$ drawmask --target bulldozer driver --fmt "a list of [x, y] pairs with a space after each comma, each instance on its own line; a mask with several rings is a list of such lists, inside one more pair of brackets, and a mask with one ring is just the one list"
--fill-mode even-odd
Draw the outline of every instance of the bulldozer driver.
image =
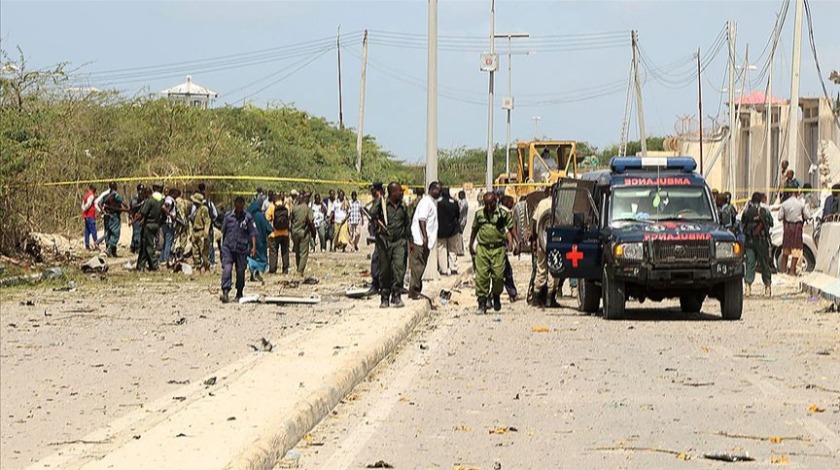
[[[542, 228], [540, 222], [551, 211], [553, 195], [553, 187], [549, 186], [546, 190], [547, 197], [541, 200], [535, 208], [530, 224], [530, 239], [532, 254], [535, 258], [534, 268], [529, 289], [533, 294], [529, 300], [529, 304], [533, 306], [554, 308], [558, 306], [556, 299], [556, 294], [561, 285], [559, 281], [549, 276], [545, 244], [539, 243], [540, 229]], [[551, 279], [551, 286], [550, 293], [548, 283]]]

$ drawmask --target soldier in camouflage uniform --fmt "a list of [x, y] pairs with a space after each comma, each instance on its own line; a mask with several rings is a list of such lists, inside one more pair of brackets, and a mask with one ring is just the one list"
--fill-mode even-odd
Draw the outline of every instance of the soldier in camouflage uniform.
[[500, 296], [504, 286], [505, 252], [507, 246], [513, 251], [518, 250], [513, 234], [514, 222], [511, 216], [500, 211], [497, 206], [497, 197], [491, 191], [483, 195], [483, 209], [475, 213], [469, 245], [469, 249], [474, 261], [475, 283], [479, 314], [486, 313], [488, 297], [492, 296], [493, 308], [496, 312], [501, 310]]
[[770, 229], [773, 225], [773, 220], [768, 210], [761, 205], [763, 194], [757, 192], [752, 195], [751, 200], [745, 209], [742, 216], [742, 224], [745, 237], [745, 244], [746, 266], [744, 278], [746, 285], [745, 296], [751, 295], [751, 286], [755, 279], [756, 265], [759, 264], [762, 274], [762, 280], [765, 287], [764, 293], [767, 297], [771, 296], [770, 244]]

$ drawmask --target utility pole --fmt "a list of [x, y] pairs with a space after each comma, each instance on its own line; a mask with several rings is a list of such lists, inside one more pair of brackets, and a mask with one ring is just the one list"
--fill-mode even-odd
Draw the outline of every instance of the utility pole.
[[344, 130], [343, 113], [342, 85], [341, 66], [341, 55], [340, 32], [340, 24], [338, 30], [336, 43], [337, 47], [338, 73], [338, 87], [339, 109], [339, 129]]
[[736, 132], [735, 99], [735, 78], [736, 68], [735, 59], [736, 53], [735, 49], [736, 27], [735, 22], [729, 21], [727, 24], [728, 29], [729, 61], [728, 67], [729, 79], [729, 134], [727, 154], [728, 159], [727, 164], [729, 177], [727, 185], [731, 190], [733, 186], [734, 153]]
[[641, 86], [639, 75], [638, 33], [634, 29], [631, 33], [633, 52], [633, 65], [635, 81], [636, 97], [641, 148], [642, 157], [647, 157], [647, 148], [645, 127], [643, 106]]
[[506, 111], [506, 157], [505, 174], [510, 176], [510, 162], [511, 140], [511, 113], [514, 106], [514, 100], [512, 94], [512, 38], [528, 38], [530, 34], [524, 33], [518, 34], [497, 34], [493, 38], [507, 38], [508, 42], [508, 50], [507, 54], [508, 58], [508, 86], [506, 102], [503, 106]]
[[798, 167], [799, 117], [799, 99], [800, 87], [801, 53], [802, 23], [804, 0], [796, 0], [796, 6], [794, 24], [794, 32], [791, 68], [792, 75], [791, 80], [790, 105], [788, 123], [788, 156], [789, 168], [798, 171]]
[[534, 116], [533, 115], [532, 120], [534, 123], [534, 137], [535, 139], [539, 139], [539, 121], [541, 120], [541, 116]]
[[363, 138], [364, 111], [366, 84], [366, 68], [368, 48], [368, 31], [365, 29], [363, 39], [363, 48], [360, 93], [360, 99], [356, 150], [357, 150], [356, 171], [361, 173]]
[[437, 159], [438, 145], [438, 88], [437, 55], [438, 50], [437, 17], [437, 0], [428, 0], [428, 33], [427, 96], [427, 118], [426, 141], [426, 161], [425, 182], [426, 186], [438, 180], [438, 163]]
[[772, 86], [773, 66], [775, 51], [775, 44], [771, 51], [769, 62], [768, 81], [766, 98], [766, 115], [765, 154], [766, 188], [770, 188], [774, 187], [773, 172], [772, 143], [773, 104], [772, 101], [773, 90]]
[[703, 108], [702, 95], [701, 62], [701, 49], [698, 47], [697, 56], [697, 67], [698, 87], [699, 129], [700, 165], [700, 174], [703, 175], [704, 152], [703, 143], [704, 145], [703, 126]]
[[[494, 99], [494, 80], [495, 66], [489, 70], [488, 114], [488, 125], [487, 156], [487, 164], [485, 183], [485, 189], [492, 192], [493, 182], [493, 154], [494, 150], [493, 139]], [[494, 40], [495, 32], [495, 0], [491, 0], [490, 25], [490, 56], [495, 58], [495, 49]]]

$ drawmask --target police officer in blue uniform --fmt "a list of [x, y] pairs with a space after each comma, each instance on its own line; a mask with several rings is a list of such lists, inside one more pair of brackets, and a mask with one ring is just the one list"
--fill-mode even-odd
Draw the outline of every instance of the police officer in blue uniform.
[[232, 283], [232, 271], [235, 265], [236, 271], [236, 298], [237, 302], [242, 296], [245, 283], [245, 274], [247, 263], [247, 256], [255, 257], [256, 251], [256, 225], [252, 216], [245, 211], [245, 202], [243, 197], [236, 197], [234, 204], [234, 210], [227, 213], [224, 217], [222, 228], [223, 239], [222, 248], [222, 275], [221, 284], [222, 292], [220, 300], [225, 303], [229, 302], [229, 294]]

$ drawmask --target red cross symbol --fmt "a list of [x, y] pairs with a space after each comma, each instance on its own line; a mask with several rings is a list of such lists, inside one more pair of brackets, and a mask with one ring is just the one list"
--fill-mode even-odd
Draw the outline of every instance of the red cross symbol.
[[573, 268], [579, 268], [579, 262], [585, 257], [582, 251], [578, 251], [578, 245], [573, 245], [571, 251], [566, 254], [565, 258], [571, 261]]

